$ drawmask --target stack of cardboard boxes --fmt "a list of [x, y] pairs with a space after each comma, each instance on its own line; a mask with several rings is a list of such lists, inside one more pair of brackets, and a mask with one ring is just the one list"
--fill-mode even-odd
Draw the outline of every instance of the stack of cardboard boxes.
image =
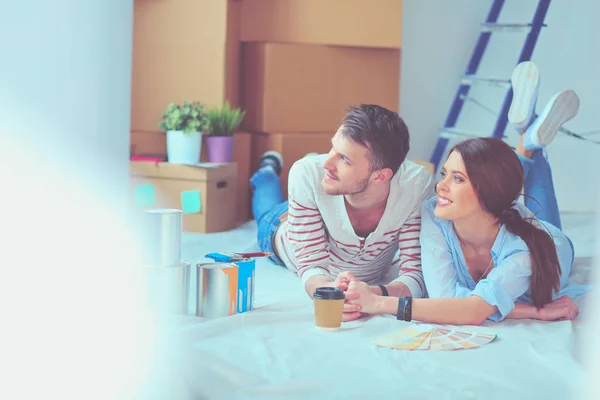
[[287, 198], [287, 174], [291, 165], [309, 152], [325, 153], [331, 149], [330, 141], [349, 106], [361, 103], [377, 104], [398, 112], [399, 95], [402, 0], [378, 0], [376, 8], [369, 0], [242, 0], [240, 28], [241, 56], [240, 104], [248, 111], [242, 127], [252, 133], [252, 170], [256, 168], [262, 154], [269, 149], [281, 152], [286, 163], [281, 175], [282, 186]]
[[[238, 223], [251, 219], [249, 179], [263, 153], [268, 150], [280, 150], [285, 160], [285, 168], [282, 174], [282, 185], [287, 197], [287, 174], [292, 163], [310, 152], [329, 152], [331, 139], [349, 106], [361, 103], [375, 103], [397, 112], [399, 99], [402, 0], [376, 0], [376, 6], [368, 0], [135, 0], [132, 88], [131, 142], [134, 153], [143, 155], [166, 154], [166, 137], [159, 129], [160, 117], [168, 103], [198, 100], [210, 106], [221, 105], [226, 101], [247, 111], [240, 131], [235, 136], [234, 161], [237, 165], [235, 193]], [[218, 215], [232, 212], [214, 201], [204, 212]], [[212, 181], [210, 169], [197, 176], [201, 180]], [[207, 159], [204, 145], [201, 162]]]
[[[208, 106], [220, 106], [227, 100], [234, 106], [239, 105], [240, 46], [239, 37], [241, 10], [241, 2], [230, 0], [135, 0], [134, 7], [131, 136], [131, 142], [134, 154], [164, 157], [166, 153], [166, 134], [159, 129], [160, 119], [169, 102], [182, 103], [184, 99], [190, 101], [200, 101]], [[201, 193], [203, 201], [200, 215], [184, 216], [184, 227], [190, 232], [215, 232], [233, 228], [230, 215], [237, 214], [237, 224], [248, 220], [249, 210], [250, 133], [238, 132], [235, 136], [233, 161], [237, 164], [237, 168], [224, 167], [231, 174], [235, 174], [235, 191], [228, 185], [227, 192], [236, 199], [235, 206], [230, 208], [229, 202], [217, 201], [211, 193]], [[179, 186], [184, 185], [183, 180], [197, 180], [198, 189], [214, 190], [202, 183], [222, 179], [216, 169], [198, 170], [195, 175], [189, 168], [181, 167], [178, 173], [169, 168], [169, 180], [179, 176]], [[168, 166], [159, 167], [149, 170], [146, 166], [133, 162], [131, 166], [132, 181], [138, 184], [142, 178], [157, 181], [159, 188], [175, 187], [168, 181], [164, 171]], [[157, 195], [156, 206], [176, 206], [179, 194], [175, 195], [165, 193], [165, 197]], [[187, 220], [205, 220], [209, 215], [224, 223], [196, 224], [186, 225]], [[202, 145], [201, 161], [206, 161], [206, 145]], [[170, 199], [167, 203], [159, 202], [160, 198]]]

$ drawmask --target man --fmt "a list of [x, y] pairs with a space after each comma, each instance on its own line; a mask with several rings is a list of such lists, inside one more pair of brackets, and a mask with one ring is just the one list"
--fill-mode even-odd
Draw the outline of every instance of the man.
[[[261, 250], [274, 253], [273, 261], [285, 266], [299, 275], [306, 291], [311, 297], [317, 287], [334, 286], [346, 289], [350, 275], [364, 282], [377, 281], [388, 271], [399, 249], [399, 277], [387, 285], [371, 286], [370, 290], [379, 295], [422, 297], [426, 294], [421, 270], [419, 236], [421, 202], [433, 196], [433, 179], [427, 169], [405, 159], [409, 149], [409, 132], [403, 120], [395, 113], [379, 106], [363, 104], [349, 109], [332, 141], [332, 149], [328, 154], [306, 157], [294, 163], [289, 172], [288, 201], [284, 201], [279, 179], [283, 161], [281, 155], [275, 152], [264, 153], [258, 170], [250, 180], [253, 191], [253, 212], [258, 225], [258, 240]], [[346, 304], [344, 308], [344, 320], [360, 318], [360, 306]]]

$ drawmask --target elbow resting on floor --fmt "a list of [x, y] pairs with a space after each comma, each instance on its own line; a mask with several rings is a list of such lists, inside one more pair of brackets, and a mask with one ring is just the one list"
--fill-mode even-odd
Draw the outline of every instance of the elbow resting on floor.
[[467, 325], [480, 326], [487, 318], [488, 317], [484, 318], [477, 317], [479, 318], [473, 318], [471, 322]]
[[488, 317], [483, 317], [474, 313], [469, 312], [470, 311], [465, 310], [464, 314], [455, 318], [453, 318], [449, 321], [447, 323], [454, 325], [465, 325], [480, 326]]

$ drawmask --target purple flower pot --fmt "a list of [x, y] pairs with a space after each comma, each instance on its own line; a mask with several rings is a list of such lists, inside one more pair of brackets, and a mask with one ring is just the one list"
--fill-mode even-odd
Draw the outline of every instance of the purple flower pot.
[[208, 136], [207, 138], [208, 161], [218, 163], [227, 163], [232, 162], [233, 153], [234, 137], [232, 136]]

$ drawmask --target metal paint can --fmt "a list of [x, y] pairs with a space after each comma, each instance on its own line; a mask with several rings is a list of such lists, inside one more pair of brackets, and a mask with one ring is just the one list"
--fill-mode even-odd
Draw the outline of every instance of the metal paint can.
[[168, 266], [149, 266], [145, 267], [147, 290], [146, 295], [151, 308], [155, 312], [163, 313], [188, 314], [188, 307], [189, 301], [191, 265], [185, 262], [181, 262], [176, 265]]
[[140, 229], [140, 234], [142, 238], [142, 253], [144, 264], [152, 266], [169, 266], [178, 265], [181, 260], [181, 243], [183, 214], [181, 210], [173, 209], [151, 209], [144, 211], [142, 218]]
[[201, 263], [196, 265], [197, 271], [196, 306], [196, 315], [200, 317], [209, 318], [217, 318], [237, 314], [238, 276], [239, 266], [233, 263]]
[[255, 286], [255, 259], [247, 258], [233, 262], [238, 265], [238, 286], [237, 309], [237, 313], [241, 313], [253, 310]]

